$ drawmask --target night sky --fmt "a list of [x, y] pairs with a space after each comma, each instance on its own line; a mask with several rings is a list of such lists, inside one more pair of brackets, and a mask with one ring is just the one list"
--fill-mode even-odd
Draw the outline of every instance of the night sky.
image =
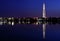
[[[42, 15], [42, 8], [43, 0], [0, 0], [0, 17], [12, 17], [10, 16], [19, 17], [41, 17]], [[46, 4], [46, 12], [48, 17], [52, 16], [59, 17], [60, 15], [60, 0], [44, 0]]]

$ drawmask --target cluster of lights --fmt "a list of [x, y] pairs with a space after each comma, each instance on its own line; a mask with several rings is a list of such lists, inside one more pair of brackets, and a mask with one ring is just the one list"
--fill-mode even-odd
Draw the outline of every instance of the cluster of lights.
[[52, 18], [54, 17], [50, 18], [44, 18], [40, 17], [39, 19], [39, 17], [35, 18], [37, 17], [32, 18], [28, 17], [24, 18], [26, 17], [21, 18], [17, 17], [18, 18], [10, 17], [5, 18], [7, 17], [0, 17], [0, 25], [6, 24], [10, 25], [19, 24], [36, 24], [36, 25], [44, 23], [49, 23], [47, 22], [53, 23], [51, 22], [55, 23], [58, 22], [59, 24], [60, 18]]
[[37, 20], [33, 18], [28, 18], [22, 17], [24, 18], [19, 18], [9, 17], [5, 18], [7, 17], [0, 17], [0, 25], [6, 24], [10, 25], [19, 24], [34, 24], [32, 23], [37, 22]]
[[8, 17], [10, 18], [4, 18], [0, 17], [0, 25], [6, 24], [13, 25], [14, 25], [14, 21], [11, 21], [15, 19], [12, 17], [13, 18]]

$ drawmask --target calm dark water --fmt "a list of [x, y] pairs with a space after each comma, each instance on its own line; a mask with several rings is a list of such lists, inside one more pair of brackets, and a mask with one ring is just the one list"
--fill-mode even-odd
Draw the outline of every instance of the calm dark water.
[[6, 25], [0, 26], [0, 41], [59, 41], [60, 39], [60, 24], [52, 25], [54, 24], [51, 25], [47, 24], [46, 31], [46, 38], [44, 40], [43, 37], [42, 31], [43, 33], [42, 28], [42, 24], [40, 25], [13, 25], [15, 26]]
[[46, 41], [60, 41], [60, 24], [52, 25], [54, 24], [50, 25], [47, 25], [46, 30]]

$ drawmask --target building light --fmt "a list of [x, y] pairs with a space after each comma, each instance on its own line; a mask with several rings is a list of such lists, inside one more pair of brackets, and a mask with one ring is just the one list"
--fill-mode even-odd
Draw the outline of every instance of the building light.
[[11, 20], [13, 18], [8, 18], [8, 20]]
[[14, 24], [14, 22], [12, 22], [12, 27]]
[[11, 22], [10, 21], [7, 23], [11, 25]]
[[36, 25], [38, 25], [38, 22], [36, 22]]
[[2, 23], [4, 22], [0, 22], [0, 25], [4, 24]]

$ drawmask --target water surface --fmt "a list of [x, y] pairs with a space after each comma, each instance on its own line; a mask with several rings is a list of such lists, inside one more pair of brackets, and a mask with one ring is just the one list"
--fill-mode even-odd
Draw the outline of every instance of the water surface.
[[38, 25], [24, 24], [25, 25], [21, 24], [22, 25], [16, 25], [12, 26], [8, 25], [4, 25], [0, 26], [0, 40], [4, 41], [2, 40], [6, 41], [10, 41], [8, 40], [13, 41], [11, 40], [15, 41], [13, 40], [20, 41], [44, 41], [42, 40], [47, 41], [59, 41], [60, 39], [60, 24], [52, 25], [54, 24], [51, 25], [47, 24], [46, 27], [46, 36], [44, 40], [43, 37], [43, 31], [42, 24]]

